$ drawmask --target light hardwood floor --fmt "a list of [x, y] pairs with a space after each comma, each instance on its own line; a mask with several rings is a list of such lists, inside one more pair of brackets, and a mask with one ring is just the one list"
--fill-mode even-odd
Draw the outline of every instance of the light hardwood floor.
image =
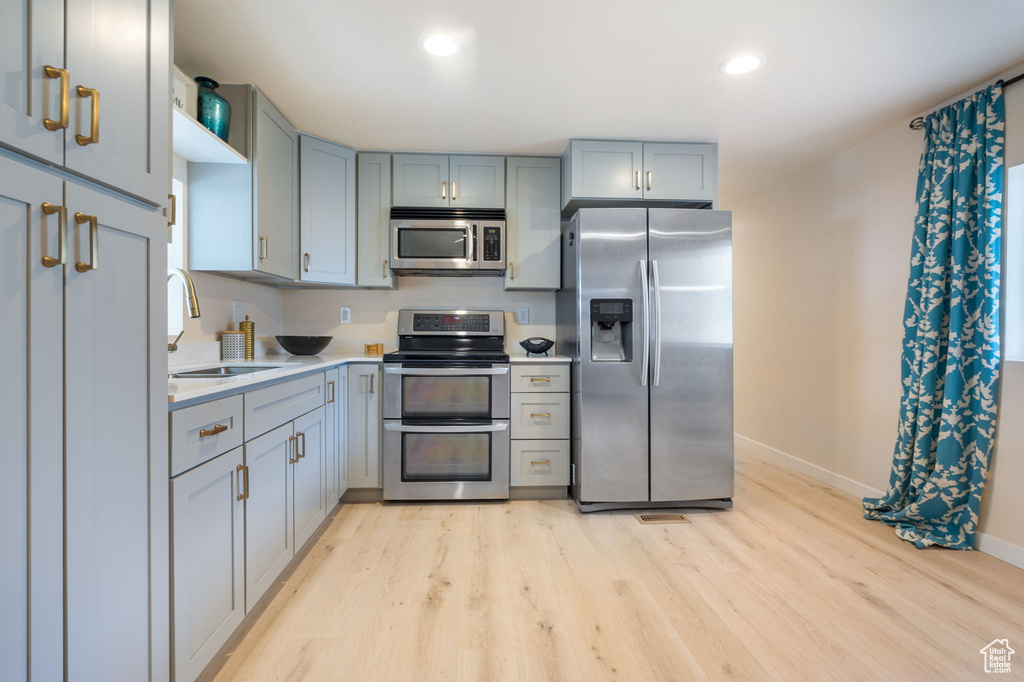
[[897, 539], [889, 528], [861, 518], [857, 498], [739, 451], [735, 508], [724, 512], [689, 512], [689, 525], [642, 525], [627, 513], [579, 514], [570, 501], [514, 502], [503, 504], [346, 505], [221, 669], [217, 681], [302, 680], [631, 681], [721, 679], [772, 680], [936, 680], [987, 679], [979, 650], [995, 638], [1006, 638], [1019, 652], [1013, 674], [998, 677], [1024, 680], [1024, 572], [983, 553], [912, 549]]

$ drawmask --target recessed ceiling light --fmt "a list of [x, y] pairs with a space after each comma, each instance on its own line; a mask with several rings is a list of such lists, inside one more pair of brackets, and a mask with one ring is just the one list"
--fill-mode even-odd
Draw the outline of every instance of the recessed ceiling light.
[[739, 75], [751, 72], [759, 68], [765, 64], [767, 59], [765, 55], [758, 53], [749, 53], [736, 56], [728, 60], [720, 66], [720, 70], [724, 73], [732, 75]]
[[459, 45], [454, 39], [449, 36], [441, 34], [432, 34], [423, 36], [420, 41], [421, 47], [428, 53], [435, 56], [449, 56], [458, 51]]

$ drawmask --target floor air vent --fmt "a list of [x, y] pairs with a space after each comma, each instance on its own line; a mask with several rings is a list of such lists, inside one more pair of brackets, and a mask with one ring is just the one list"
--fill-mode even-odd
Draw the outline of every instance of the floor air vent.
[[641, 524], [668, 524], [691, 523], [688, 519], [681, 514], [637, 514], [636, 517]]

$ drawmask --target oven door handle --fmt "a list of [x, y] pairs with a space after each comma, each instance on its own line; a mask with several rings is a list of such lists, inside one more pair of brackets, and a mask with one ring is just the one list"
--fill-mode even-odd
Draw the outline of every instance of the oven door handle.
[[415, 368], [385, 367], [384, 372], [387, 374], [417, 376], [465, 376], [488, 375], [503, 375], [509, 373], [509, 367], [485, 368]]
[[504, 431], [508, 429], [508, 423], [496, 423], [498, 424], [474, 425], [415, 425], [393, 424], [385, 424], [384, 429], [388, 431], [401, 432], [428, 433], [472, 433]]

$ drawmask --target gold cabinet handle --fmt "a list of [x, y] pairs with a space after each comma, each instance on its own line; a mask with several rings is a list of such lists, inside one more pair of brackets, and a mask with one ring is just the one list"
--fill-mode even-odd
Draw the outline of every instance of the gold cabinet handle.
[[385, 278], [388, 276], [387, 273], [387, 265], [388, 261], [387, 260], [383, 260], [382, 265], [382, 277]]
[[268, 245], [267, 238], [263, 236], [258, 236], [258, 257], [261, 261], [267, 257]]
[[329, 396], [327, 400], [327, 404], [334, 403], [335, 399], [335, 383], [332, 381], [328, 381], [327, 384], [330, 389]]
[[217, 424], [211, 429], [201, 429], [199, 434], [201, 439], [202, 438], [213, 436], [227, 431], [229, 427], [227, 425]]
[[453, 201], [456, 200], [456, 182], [453, 180], [451, 183], [451, 198]]
[[640, 170], [636, 170], [635, 173], [635, 187], [636, 191], [641, 189], [640, 178]]
[[90, 261], [89, 265], [80, 261], [76, 262], [76, 270], [81, 273], [98, 269], [98, 252], [99, 248], [98, 239], [98, 220], [96, 216], [88, 215], [79, 212], [74, 215], [76, 224], [89, 223]]
[[51, 79], [60, 79], [60, 101], [59, 120], [45, 118], [43, 122], [47, 130], [54, 131], [68, 128], [69, 122], [70, 100], [70, 92], [69, 73], [66, 69], [48, 66], [44, 66], [44, 74]]
[[236, 500], [240, 501], [249, 499], [249, 470], [247, 465], [236, 465], [236, 473], [242, 471], [244, 483], [243, 492], [238, 493], [236, 496]]
[[530, 462], [531, 466], [546, 465], [550, 465], [552, 460], [548, 459], [546, 460], [531, 460]]
[[309, 272], [310, 262], [310, 254], [305, 252], [304, 257], [304, 270], [305, 272]]
[[172, 194], [169, 194], [169, 198], [170, 218], [167, 226], [172, 226], [176, 224], [176, 195]]
[[42, 264], [46, 267], [50, 268], [65, 264], [68, 245], [67, 228], [67, 211], [65, 206], [57, 206], [47, 202], [42, 204], [42, 210], [45, 215], [49, 215], [58, 214], [58, 257], [54, 258], [50, 256], [44, 255], [42, 259]]
[[649, 170], [649, 171], [646, 172], [647, 179], [646, 188], [647, 191], [650, 191], [652, 187], [652, 178], [653, 172]]
[[510, 261], [509, 264], [510, 276], [510, 280], [514, 280], [515, 278], [515, 265], [514, 261]]
[[84, 146], [99, 142], [100, 112], [100, 92], [96, 89], [78, 86], [76, 92], [80, 98], [91, 98], [91, 112], [90, 135], [87, 137], [80, 134], [76, 135], [76, 140], [79, 145]]
[[442, 185], [441, 198], [445, 199], [446, 197], [447, 199], [447, 182], [443, 180]]
[[306, 434], [302, 432], [296, 432], [295, 436], [297, 439], [301, 438], [302, 443], [301, 454], [296, 444], [296, 461], [306, 457]]
[[531, 377], [530, 380], [532, 382], [545, 382], [550, 383], [551, 380], [550, 377]]
[[531, 418], [546, 418], [550, 419], [551, 415], [550, 413], [531, 413]]
[[297, 463], [299, 459], [298, 455], [298, 451], [297, 440], [296, 436], [289, 436], [288, 438], [289, 450], [295, 453], [295, 457], [289, 456], [289, 463], [293, 464]]
[[369, 386], [368, 393], [373, 395], [374, 391], [374, 386], [375, 374], [370, 374], [369, 377]]

